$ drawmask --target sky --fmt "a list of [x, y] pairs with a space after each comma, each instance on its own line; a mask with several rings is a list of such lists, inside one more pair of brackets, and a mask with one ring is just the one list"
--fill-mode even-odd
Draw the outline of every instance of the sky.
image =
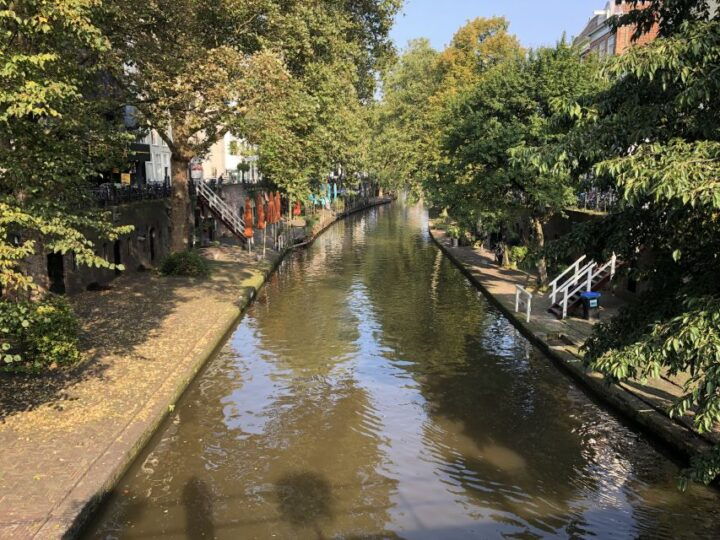
[[595, 10], [604, 8], [606, 0], [405, 0], [405, 4], [397, 18], [392, 36], [398, 48], [404, 48], [410, 39], [421, 37], [429, 38], [434, 48], [441, 50], [449, 43], [455, 31], [467, 21], [476, 17], [505, 16], [510, 22], [510, 32], [516, 35], [524, 46], [533, 48], [545, 45], [553, 45], [566, 31], [568, 38], [579, 34]]

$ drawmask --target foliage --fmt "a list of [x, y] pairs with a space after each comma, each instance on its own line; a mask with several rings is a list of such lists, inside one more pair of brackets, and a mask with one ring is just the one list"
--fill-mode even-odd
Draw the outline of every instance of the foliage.
[[210, 275], [210, 268], [207, 261], [197, 252], [188, 250], [180, 252], [173, 253], [164, 258], [160, 265], [160, 272], [165, 275], [170, 276], [182, 276], [206, 278]]
[[[533, 51], [524, 58], [507, 61], [490, 69], [476, 85], [457, 102], [448, 118], [443, 141], [444, 162], [440, 169], [440, 180], [428, 184], [426, 189], [433, 201], [449, 208], [454, 217], [466, 223], [480, 222], [486, 230], [506, 231], [509, 224], [518, 219], [528, 219], [532, 227], [536, 246], [541, 249], [544, 243], [542, 223], [574, 201], [576, 178], [569, 175], [561, 179], [529, 166], [521, 157], [562, 138], [566, 123], [557, 104], [569, 99], [577, 99], [596, 88], [596, 64], [591, 60], [582, 60], [577, 50], [562, 42], [555, 47]], [[547, 279], [544, 260], [540, 258], [538, 267], [542, 283]]]
[[113, 240], [130, 229], [113, 227], [102, 213], [93, 211], [85, 199], [87, 181], [122, 161], [128, 142], [102, 59], [109, 45], [93, 18], [93, 11], [100, 3], [96, 0], [66, 0], [11, 2], [0, 0], [0, 284], [5, 295], [14, 295], [33, 287], [31, 279], [22, 272], [22, 261], [41, 250], [75, 253], [78, 263], [93, 266], [115, 268], [111, 263], [95, 255], [92, 236]]
[[81, 355], [78, 349], [78, 339], [79, 325], [68, 303], [60, 297], [52, 296], [38, 302], [23, 301], [17, 302], [1, 300], [0, 305], [0, 371], [39, 371], [52, 367], [71, 365], [80, 360]]
[[269, 107], [258, 109], [248, 116], [247, 129], [248, 135], [259, 147], [260, 164], [265, 175], [296, 199], [304, 199], [324, 181], [330, 171], [342, 166], [345, 186], [350, 188], [367, 168], [371, 122], [367, 104], [373, 96], [377, 74], [391, 57], [392, 48], [388, 36], [389, 27], [399, 6], [398, 0], [381, 0], [354, 2], [316, 0], [287, 2], [283, 17], [273, 26], [267, 39], [278, 44], [292, 78], [285, 87], [285, 93]]
[[308, 232], [308, 233], [312, 233], [314, 227], [318, 221], [317, 217], [311, 216], [307, 216], [307, 214], [304, 218], [305, 223], [305, 227]]
[[447, 229], [447, 233], [450, 238], [454, 238], [459, 239], [461, 235], [462, 231], [460, 227], [457, 225], [450, 225]]
[[[616, 4], [628, 2], [630, 9], [621, 15], [615, 17], [612, 24], [615, 29], [627, 25], [635, 29], [633, 36], [636, 39], [648, 32], [657, 24], [660, 36], [669, 36], [680, 28], [683, 24], [707, 21], [712, 14], [712, 2], [708, 0], [628, 0], [614, 0]], [[719, 13], [715, 13], [716, 18]]]
[[383, 79], [383, 99], [375, 111], [375, 125], [373, 144], [374, 153], [373, 170], [384, 184], [390, 188], [409, 187], [417, 194], [424, 187], [426, 195], [431, 194], [427, 187], [438, 179], [438, 167], [442, 159], [439, 146], [442, 129], [448, 121], [447, 113], [456, 99], [475, 84], [496, 65], [521, 56], [522, 50], [516, 38], [508, 33], [508, 22], [502, 18], [476, 18], [460, 28], [447, 48], [440, 53], [432, 49], [428, 41], [423, 39], [411, 41], [405, 51]]
[[523, 263], [528, 256], [529, 250], [527, 246], [511, 246], [509, 250], [509, 257], [511, 264], [517, 266]]
[[[530, 160], [541, 170], [561, 181], [568, 176], [587, 175], [614, 188], [623, 197], [620, 209], [599, 222], [581, 225], [555, 248], [576, 253], [586, 247], [588, 254], [617, 252], [646, 291], [614, 320], [600, 324], [587, 344], [586, 359], [589, 365], [614, 380], [635, 377], [642, 379], [664, 373], [689, 375], [684, 387], [684, 396], [673, 404], [672, 414], [679, 415], [692, 410], [694, 426], [703, 433], [720, 423], [720, 187], [717, 168], [720, 110], [714, 97], [720, 89], [720, 76], [716, 68], [720, 55], [720, 22], [714, 21], [674, 24], [671, 33], [649, 45], [632, 48], [627, 54], [611, 62], [605, 69], [606, 87], [587, 100], [565, 106], [566, 111], [574, 120], [563, 139], [555, 146], [538, 153]], [[718, 473], [717, 448], [713, 455], [695, 460], [684, 478], [707, 482]]]

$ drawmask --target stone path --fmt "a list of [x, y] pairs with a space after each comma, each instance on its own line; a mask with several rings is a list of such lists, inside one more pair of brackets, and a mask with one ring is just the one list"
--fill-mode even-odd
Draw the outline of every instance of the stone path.
[[70, 372], [40, 377], [3, 377], [0, 384], [0, 538], [58, 538], [71, 528], [98, 494], [110, 489], [150, 436], [166, 412], [238, 317], [264, 279], [279, 254], [268, 251], [268, 259], [262, 261], [238, 248], [215, 248], [209, 255], [214, 259], [212, 277], [205, 281], [162, 277], [154, 273], [137, 274], [119, 277], [108, 291], [82, 293], [71, 300], [83, 323], [83, 340], [87, 361]]
[[[592, 332], [593, 327], [598, 321], [588, 321], [572, 317], [560, 320], [546, 311], [550, 306], [550, 297], [535, 295], [532, 302], [530, 323], [526, 322], [525, 312], [515, 313], [515, 298], [516, 284], [529, 289], [536, 279], [523, 271], [504, 269], [496, 265], [494, 255], [480, 248], [464, 247], [452, 247], [444, 231], [432, 229], [431, 234], [438, 244], [493, 301], [538, 345], [547, 352], [574, 376], [598, 395], [644, 426], [654, 434], [686, 455], [691, 455], [705, 451], [713, 444], [720, 442], [720, 430], [716, 429], [713, 433], [701, 435], [692, 430], [692, 413], [680, 419], [670, 419], [666, 412], [673, 400], [682, 394], [683, 376], [673, 377], [665, 376], [643, 382], [631, 381], [617, 385], [607, 385], [600, 374], [587, 371], [582, 365], [582, 354], [579, 349]], [[624, 303], [623, 299], [614, 293], [611, 285], [602, 292], [601, 305], [601, 318], [611, 318]]]

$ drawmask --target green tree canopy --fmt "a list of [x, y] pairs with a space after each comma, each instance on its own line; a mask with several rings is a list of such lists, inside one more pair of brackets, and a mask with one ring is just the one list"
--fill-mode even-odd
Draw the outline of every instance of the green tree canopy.
[[[701, 431], [711, 430], [720, 420], [720, 189], [718, 159], [720, 155], [720, 109], [715, 98], [720, 87], [717, 65], [720, 58], [720, 21], [705, 21], [679, 25], [668, 36], [643, 47], [635, 47], [606, 67], [607, 88], [586, 101], [567, 106], [566, 110], [575, 120], [561, 144], [535, 156], [528, 162], [561, 182], [569, 176], [588, 174], [617, 190], [622, 196], [621, 208], [603, 220], [581, 226], [554, 247], [558, 254], [582, 250], [595, 257], [605, 256], [614, 251], [630, 266], [633, 277], [641, 280], [644, 292], [615, 318], [598, 326], [587, 346], [587, 362], [612, 379], [641, 378], [665, 374], [688, 374], [684, 396], [672, 407], [674, 415], [693, 410], [695, 426]], [[720, 473], [720, 447], [696, 461], [686, 477], [708, 482]]]
[[[497, 228], [521, 217], [529, 219], [538, 249], [544, 246], [542, 223], [574, 202], [576, 183], [571, 175], [565, 176], [562, 181], [539, 170], [531, 171], [522, 163], [516, 164], [512, 154], [553, 144], [563, 136], [564, 125], [559, 116], [558, 103], [576, 99], [594, 90], [597, 84], [596, 62], [582, 60], [577, 50], [562, 42], [554, 48], [545, 48], [530, 52], [526, 57], [504, 62], [489, 70], [473, 89], [457, 102], [447, 122], [443, 146], [446, 157], [441, 172], [441, 180], [430, 184], [433, 200], [450, 209], [452, 216], [470, 226], [480, 220], [488, 227]], [[547, 276], [544, 259], [540, 258], [539, 270], [541, 282], [545, 283]]]
[[110, 44], [93, 20], [93, 11], [100, 3], [94, 0], [64, 0], [15, 2], [0, 0], [0, 285], [6, 294], [33, 287], [31, 279], [21, 271], [20, 262], [41, 249], [63, 253], [75, 252], [77, 263], [112, 268], [109, 262], [95, 255], [90, 235], [113, 239], [126, 230], [111, 227], [101, 214], [87, 210], [93, 206], [84, 204], [88, 180], [121, 161], [126, 151], [127, 141], [122, 123], [122, 112], [107, 76], [103, 57]]

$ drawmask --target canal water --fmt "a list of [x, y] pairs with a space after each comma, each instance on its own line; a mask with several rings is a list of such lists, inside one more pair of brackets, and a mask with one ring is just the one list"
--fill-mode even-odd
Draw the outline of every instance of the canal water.
[[677, 465], [650, 442], [586, 396], [480, 295], [430, 241], [423, 210], [399, 204], [372, 209], [333, 226], [310, 247], [289, 257], [261, 292], [222, 350], [193, 383], [168, 420], [113, 493], [85, 534], [89, 538], [312, 538], [649, 538], [717, 538], [720, 530], [720, 498], [715, 490], [693, 487], [685, 495], [676, 490]]

